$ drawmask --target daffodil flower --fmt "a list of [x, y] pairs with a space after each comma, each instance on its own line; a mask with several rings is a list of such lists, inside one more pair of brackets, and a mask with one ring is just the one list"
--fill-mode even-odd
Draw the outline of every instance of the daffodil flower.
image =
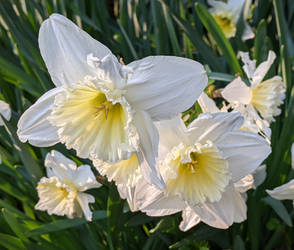
[[219, 228], [227, 228], [234, 222], [240, 222], [246, 220], [246, 204], [241, 194], [253, 186], [254, 181], [251, 175], [254, 171], [271, 152], [268, 142], [261, 136], [240, 130], [244, 120], [239, 112], [219, 112], [212, 114], [202, 114], [186, 128], [182, 120], [178, 117], [171, 120], [159, 122], [157, 125], [159, 129], [160, 139], [158, 159], [161, 173], [166, 184], [165, 190], [160, 190], [143, 180], [138, 182], [134, 196], [139, 209], [151, 216], [161, 216], [183, 211], [183, 221], [180, 228], [185, 231], [201, 221], [211, 226]]
[[133, 62], [125, 66], [120, 64], [116, 58], [106, 46], [97, 41], [66, 18], [58, 14], [54, 14], [42, 24], [39, 34], [39, 44], [41, 53], [52, 79], [56, 87], [46, 93], [31, 107], [23, 114], [18, 124], [18, 135], [22, 142], [28, 141], [33, 145], [41, 147], [54, 145], [59, 142], [64, 143], [68, 149], [75, 149], [79, 157], [97, 159], [113, 163], [128, 159], [139, 152], [148, 162], [143, 170], [146, 180], [160, 186], [164, 185], [155, 167], [155, 158], [157, 154], [158, 142], [158, 133], [152, 121], [168, 119], [189, 108], [198, 98], [207, 83], [207, 75], [202, 65], [192, 60], [178, 57], [166, 56], [151, 56]]
[[11, 116], [11, 110], [9, 104], [8, 104], [5, 102], [0, 100], [0, 126], [3, 126], [4, 124], [3, 118], [7, 120], [8, 121], [10, 120]]
[[[287, 183], [275, 188], [276, 189], [270, 190], [266, 190], [266, 192], [274, 198], [280, 200], [292, 200], [293, 202], [293, 207], [294, 205], [294, 179], [293, 179], [288, 182]], [[292, 169], [294, 169], [294, 144], [293, 142], [291, 149], [291, 155], [292, 159], [291, 163], [292, 165]]]
[[[246, 0], [232, 0], [224, 1], [208, 0], [208, 2], [211, 7], [209, 10], [216, 22], [227, 38], [230, 38], [235, 36], [237, 29], [237, 23], [240, 17], [245, 1]], [[245, 25], [243, 34], [242, 35], [242, 40], [246, 40], [250, 39], [254, 37], [254, 34], [251, 29], [247, 22], [245, 22], [247, 16], [244, 16], [244, 25]]]
[[[267, 138], [269, 142], [271, 135], [271, 130], [269, 127], [269, 123], [261, 118], [258, 114], [257, 112], [252, 105], [245, 105], [241, 103], [237, 102], [234, 102], [228, 105], [224, 104], [222, 108], [220, 109], [216, 106], [215, 102], [211, 99], [204, 93], [202, 93], [199, 98], [198, 102], [203, 112], [211, 113], [222, 112], [227, 112], [231, 109], [235, 111], [237, 111], [241, 113], [244, 119], [244, 122], [240, 129], [246, 131], [263, 134], [262, 135], [266, 138]], [[236, 81], [240, 81], [239, 77]]]
[[43, 177], [38, 184], [37, 189], [39, 198], [39, 202], [35, 205], [35, 209], [48, 212], [49, 215], [54, 214], [62, 216], [66, 215], [69, 218], [80, 217], [84, 214], [87, 220], [92, 221], [92, 213], [88, 204], [96, 202], [93, 196], [83, 192], [92, 188], [97, 188], [101, 186], [97, 181], [89, 165], [84, 165], [77, 167], [75, 163], [57, 151], [52, 151], [46, 155], [45, 164], [48, 177]]
[[262, 81], [276, 57], [274, 51], [269, 51], [268, 58], [265, 62], [261, 63], [256, 69], [256, 60], [250, 60], [248, 53], [240, 53], [244, 64], [243, 68], [246, 73], [251, 84], [250, 88], [243, 82], [240, 77], [237, 78], [225, 87], [222, 92], [222, 96], [230, 103], [237, 103], [237, 105], [245, 105], [246, 110], [250, 113], [254, 119], [255, 115], [253, 109], [256, 109], [262, 117], [264, 119], [269, 123], [275, 121], [274, 116], [280, 115], [281, 111], [279, 107], [283, 102], [285, 98], [285, 93], [286, 87], [280, 76], [275, 76], [265, 81]]

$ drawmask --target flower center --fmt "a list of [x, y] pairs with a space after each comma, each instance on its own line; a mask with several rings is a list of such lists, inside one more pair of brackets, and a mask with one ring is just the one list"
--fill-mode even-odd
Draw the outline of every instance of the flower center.
[[273, 117], [278, 115], [282, 112], [281, 111], [278, 107], [282, 104], [285, 97], [285, 85], [280, 77], [274, 77], [261, 83], [255, 87], [252, 91], [250, 103], [256, 108], [263, 118], [269, 122], [275, 121]]
[[76, 84], [73, 89], [64, 89], [55, 99], [55, 104], [52, 112], [49, 118], [50, 122], [58, 128], [58, 134], [61, 142], [65, 144], [69, 148], [75, 149], [80, 157], [89, 158], [98, 158], [104, 161], [116, 162], [130, 157], [133, 152], [137, 150], [138, 136], [135, 128], [132, 122], [133, 111], [123, 95], [117, 91], [113, 91], [98, 83], [87, 81], [82, 84]]
[[40, 199], [38, 203], [36, 204], [35, 208], [43, 211], [48, 210], [48, 214], [66, 215], [70, 217], [70, 218], [74, 217], [74, 213], [76, 209], [75, 202], [76, 197], [78, 191], [71, 184], [70, 186], [64, 183], [61, 183], [57, 177], [53, 177], [49, 178], [43, 177], [37, 187], [38, 193]]
[[183, 200], [187, 201], [190, 205], [194, 205], [208, 201], [213, 202], [220, 200], [222, 194], [229, 183], [230, 177], [227, 161], [221, 156], [221, 152], [209, 141], [204, 145], [197, 143], [192, 146], [185, 146], [181, 144], [173, 148], [171, 152], [168, 154], [161, 167], [164, 176], [167, 180], [166, 191], [167, 195], [179, 195]]
[[227, 38], [233, 37], [235, 35], [236, 31], [236, 26], [232, 19], [233, 18], [225, 13], [218, 14], [220, 13], [214, 13], [213, 16], [216, 22], [219, 26], [220, 28], [224, 33]]

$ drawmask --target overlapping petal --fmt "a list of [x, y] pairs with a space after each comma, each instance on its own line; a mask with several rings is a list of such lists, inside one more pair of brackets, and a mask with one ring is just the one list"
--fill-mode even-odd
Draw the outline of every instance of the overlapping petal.
[[23, 113], [18, 123], [18, 128], [17, 133], [19, 137], [20, 141], [24, 142], [29, 141], [29, 143], [35, 146], [42, 147], [46, 147], [51, 146], [59, 142], [59, 138], [57, 132], [57, 128], [52, 125], [47, 118], [51, 115], [51, 113], [56, 95], [63, 90], [60, 88], [54, 88], [43, 95], [38, 99], [36, 103]]

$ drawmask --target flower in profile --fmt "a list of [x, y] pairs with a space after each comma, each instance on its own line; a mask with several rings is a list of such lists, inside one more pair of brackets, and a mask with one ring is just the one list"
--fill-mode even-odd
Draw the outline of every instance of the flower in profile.
[[8, 121], [10, 120], [11, 116], [11, 110], [9, 104], [5, 102], [0, 100], [0, 126], [3, 126], [4, 124], [3, 118]]
[[53, 81], [56, 87], [46, 93], [31, 107], [23, 114], [18, 124], [18, 136], [22, 142], [28, 141], [33, 145], [42, 147], [54, 145], [59, 142], [64, 143], [68, 149], [74, 148], [80, 157], [100, 160], [113, 163], [128, 159], [139, 152], [148, 163], [143, 171], [147, 180], [159, 186], [164, 185], [155, 167], [155, 158], [158, 152], [158, 133], [152, 121], [168, 119], [185, 110], [193, 104], [207, 84], [207, 75], [202, 65], [195, 61], [179, 57], [165, 56], [151, 56], [133, 62], [125, 66], [120, 64], [116, 58], [107, 47], [95, 40], [69, 20], [61, 15], [54, 14], [42, 24], [39, 34], [39, 44], [41, 53]]
[[166, 190], [160, 190], [143, 181], [138, 182], [134, 195], [139, 209], [151, 216], [161, 216], [183, 211], [183, 222], [180, 228], [185, 231], [201, 221], [211, 226], [219, 228], [227, 228], [234, 222], [240, 222], [246, 219], [246, 205], [241, 193], [245, 192], [254, 185], [252, 174], [255, 170], [269, 154], [271, 150], [267, 141], [259, 135], [239, 130], [243, 123], [243, 118], [239, 112], [219, 112], [211, 114], [202, 114], [186, 128], [182, 120], [178, 117], [170, 120], [157, 123], [160, 135], [159, 154], [158, 162], [162, 176], [166, 184]]
[[[223, 104], [223, 106], [220, 110], [216, 105], [215, 102], [204, 93], [202, 93], [199, 98], [198, 102], [203, 112], [211, 113], [222, 112], [228, 112], [231, 108], [231, 110], [240, 112], [244, 118], [244, 122], [240, 129], [246, 131], [252, 132], [255, 133], [259, 133], [269, 140], [271, 136], [271, 129], [269, 128], [269, 124], [260, 117], [257, 112], [252, 105], [245, 105], [238, 102], [235, 102], [228, 105]], [[241, 79], [237, 78], [238, 82]]]
[[[241, 57], [245, 65], [244, 64], [243, 68], [246, 73], [251, 84], [250, 88], [243, 82], [240, 77], [237, 78], [225, 87], [222, 92], [222, 96], [230, 103], [237, 103], [237, 105], [245, 105], [246, 110], [250, 110], [256, 109], [262, 117], [264, 119], [269, 123], [275, 121], [274, 116], [280, 115], [281, 111], [279, 107], [283, 102], [285, 98], [285, 93], [286, 87], [280, 76], [275, 76], [265, 81], [262, 81], [276, 57], [274, 51], [269, 51], [268, 58], [265, 62], [261, 63], [256, 69], [256, 60], [250, 60], [248, 53], [241, 52]], [[253, 117], [256, 116], [253, 111], [249, 111]]]
[[84, 165], [77, 167], [75, 163], [60, 153], [54, 150], [46, 155], [45, 164], [47, 173], [47, 177], [43, 177], [39, 182], [37, 188], [39, 199], [38, 203], [35, 205], [35, 209], [48, 212], [49, 215], [54, 214], [62, 216], [66, 215], [68, 218], [81, 217], [84, 215], [88, 221], [92, 221], [92, 213], [89, 207], [89, 203], [94, 203], [95, 201], [93, 196], [83, 192], [92, 188], [97, 188], [101, 186], [97, 181], [89, 165]]
[[[245, 1], [246, 0], [230, 0], [226, 1], [208, 0], [208, 2], [211, 7], [209, 10], [212, 15], [222, 31], [227, 38], [230, 38], [235, 36], [237, 29], [237, 23], [240, 17]], [[246, 40], [250, 39], [254, 37], [254, 34], [251, 29], [247, 22], [245, 22], [244, 32], [243, 32], [242, 36], [242, 40]], [[248, 18], [247, 17], [246, 15], [244, 19]]]
[[[288, 182], [287, 183], [275, 188], [276, 189], [270, 190], [266, 190], [266, 192], [274, 198], [280, 200], [292, 200], [293, 202], [293, 207], [294, 205], [294, 179], [293, 179]], [[292, 169], [294, 169], [294, 160], [293, 162], [294, 156], [294, 144], [293, 142], [291, 149], [291, 154], [292, 160], [291, 165], [292, 163]]]

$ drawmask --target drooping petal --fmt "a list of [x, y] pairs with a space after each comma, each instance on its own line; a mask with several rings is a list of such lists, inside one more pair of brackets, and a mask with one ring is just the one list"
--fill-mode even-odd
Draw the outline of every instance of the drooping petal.
[[186, 207], [186, 203], [175, 196], [165, 196], [164, 192], [149, 184], [142, 179], [138, 183], [136, 187], [135, 196], [138, 208], [145, 213], [150, 216], [163, 216], [173, 214], [182, 210]]
[[132, 62], [127, 66], [133, 69], [133, 74], [129, 77], [126, 94], [128, 101], [132, 104], [135, 109], [144, 110], [149, 113], [153, 120], [157, 120], [168, 119], [184, 111], [193, 105], [207, 84], [208, 80], [204, 67], [198, 62], [185, 58], [165, 56], [150, 56], [137, 61]]
[[112, 52], [105, 46], [91, 37], [91, 36], [82, 30], [76, 25], [68, 19], [61, 15], [57, 14], [53, 14], [46, 20], [42, 24], [39, 33], [39, 45], [41, 52], [41, 54], [45, 62], [52, 79], [56, 86], [64, 85], [68, 86], [81, 80], [87, 75], [95, 75], [94, 69], [87, 64], [87, 56], [91, 54], [100, 59], [101, 59]]
[[95, 201], [94, 195], [93, 197], [92, 195], [85, 193], [78, 193], [76, 198], [82, 210], [84, 215], [88, 221], [92, 221], [92, 212], [89, 207], [89, 203], [94, 203]]
[[223, 155], [227, 160], [229, 164], [229, 168], [232, 175], [233, 183], [252, 173], [267, 157], [271, 152], [271, 148], [268, 142], [262, 137], [256, 134], [251, 133], [242, 131], [233, 131], [228, 133], [217, 142], [217, 147], [222, 151]]
[[266, 190], [266, 192], [274, 198], [280, 200], [294, 200], [294, 180], [292, 180], [287, 183], [278, 187], [277, 187], [273, 190]]
[[136, 128], [139, 135], [140, 141], [139, 146], [141, 150], [146, 161], [140, 162], [141, 172], [144, 177], [150, 184], [152, 183], [160, 188], [164, 188], [164, 183], [157, 165], [156, 164], [155, 159], [158, 154], [158, 147], [159, 137], [158, 132], [150, 117], [148, 113], [141, 111], [140, 113], [138, 110], [134, 116], [134, 123]]
[[253, 188], [254, 184], [254, 179], [252, 175], [250, 174], [246, 176], [238, 181], [239, 182], [234, 183], [234, 186], [237, 191], [241, 193], [244, 193], [250, 189]]
[[261, 63], [256, 69], [252, 78], [252, 88], [256, 87], [263, 79], [267, 73], [274, 61], [276, 57], [275, 53], [274, 52], [270, 50], [268, 54], [268, 56], [267, 60]]
[[[117, 187], [119, 193], [121, 198], [127, 200], [129, 207], [132, 212], [134, 212], [138, 210], [137, 202], [135, 196], [135, 188], [137, 187], [127, 185], [125, 184], [118, 184]], [[142, 180], [142, 176], [141, 179], [139, 180]]]
[[254, 187], [252, 188], [256, 188], [263, 183], [266, 178], [266, 165], [264, 164], [260, 166], [253, 172], [252, 176], [253, 174], [254, 180]]
[[243, 222], [246, 218], [246, 214], [247, 208], [243, 198], [242, 197], [239, 192], [236, 191], [233, 186], [229, 186], [226, 192], [223, 193], [222, 198], [219, 202], [210, 203], [206, 203], [202, 205], [191, 207], [194, 211], [200, 218], [203, 222], [213, 227], [224, 229], [228, 228], [230, 226], [235, 222]]
[[57, 132], [57, 128], [51, 124], [48, 120], [48, 118], [51, 114], [52, 109], [54, 104], [55, 96], [63, 90], [60, 88], [54, 88], [43, 95], [38, 99], [36, 103], [23, 113], [18, 123], [18, 128], [17, 133], [20, 140], [24, 143], [27, 141], [31, 144], [38, 147], [46, 147], [51, 146], [59, 142], [59, 138]]
[[216, 105], [214, 101], [210, 98], [203, 92], [200, 96], [198, 100], [198, 102], [204, 114], [205, 113], [213, 113], [220, 112], [219, 108]]
[[221, 93], [224, 98], [229, 102], [231, 103], [235, 102], [239, 102], [243, 104], [249, 104], [251, 97], [251, 89], [244, 83], [240, 77], [238, 77], [230, 83], [223, 89]]
[[4, 123], [1, 116], [2, 116], [8, 121], [10, 120], [11, 116], [11, 110], [9, 104], [5, 102], [0, 100], [0, 126], [3, 126], [4, 124]]
[[98, 188], [103, 185], [97, 182], [96, 178], [93, 173], [90, 166], [88, 165], [80, 165], [75, 172], [75, 174], [73, 182], [80, 193], [81, 192], [86, 191], [86, 190], [94, 188]]
[[212, 114], [205, 113], [207, 114], [200, 114], [197, 119], [194, 120], [188, 127], [187, 136], [193, 145], [196, 141], [206, 143], [207, 139], [213, 142], [223, 137], [227, 133], [231, 131], [238, 130], [242, 125], [244, 120], [239, 112], [229, 112], [231, 113], [223, 112], [219, 112]]
[[189, 207], [186, 207], [183, 212], [182, 215], [182, 220], [179, 226], [180, 230], [184, 231], [185, 232], [187, 231], [196, 225], [201, 221], [200, 217]]

